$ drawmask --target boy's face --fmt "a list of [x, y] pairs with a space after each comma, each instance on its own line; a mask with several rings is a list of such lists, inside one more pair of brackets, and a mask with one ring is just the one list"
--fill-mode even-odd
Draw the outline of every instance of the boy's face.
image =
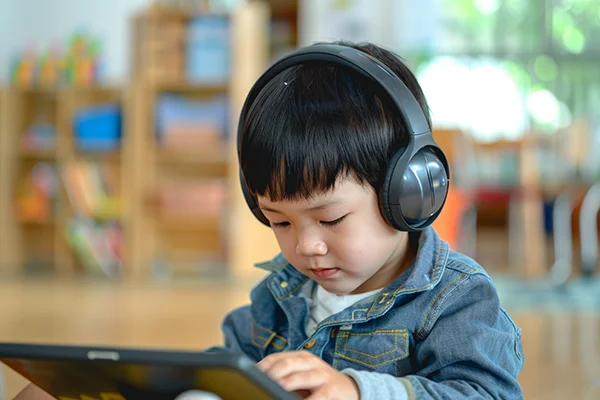
[[378, 208], [378, 199], [373, 189], [362, 185], [349, 178], [339, 179], [332, 191], [316, 195], [309, 200], [283, 201], [270, 201], [265, 197], [259, 197], [259, 205], [265, 215], [269, 220], [283, 254], [290, 263], [300, 272], [314, 280], [329, 292], [341, 295], [361, 293], [385, 287], [403, 271], [403, 260], [408, 248], [408, 233], [393, 230], [383, 219]]

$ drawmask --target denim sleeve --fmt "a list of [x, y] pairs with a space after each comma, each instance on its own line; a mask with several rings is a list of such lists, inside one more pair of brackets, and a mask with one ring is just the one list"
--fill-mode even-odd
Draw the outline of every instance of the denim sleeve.
[[467, 285], [459, 290], [448, 289], [457, 294], [448, 293], [440, 303], [432, 305], [422, 331], [418, 331], [416, 340], [414, 362], [420, 368], [415, 374], [397, 378], [393, 376], [361, 371], [344, 371], [355, 379], [361, 391], [361, 400], [372, 400], [385, 397], [385, 393], [394, 393], [397, 399], [522, 399], [523, 395], [517, 377], [523, 366], [523, 357], [519, 330], [501, 308], [495, 288], [489, 278], [484, 275], [467, 276], [455, 287]]
[[233, 311], [227, 315], [223, 322], [222, 327], [224, 338], [224, 346], [218, 346], [203, 350], [206, 352], [230, 352], [243, 353], [255, 362], [260, 361], [260, 355], [258, 354], [257, 347], [251, 343], [250, 329], [252, 318], [250, 311], [250, 306], [244, 306]]
[[379, 400], [383, 399], [406, 400], [411, 399], [408, 394], [406, 386], [394, 376], [380, 373], [365, 371], [359, 371], [352, 369], [346, 369], [341, 372], [353, 378], [359, 388], [360, 396], [360, 400]]

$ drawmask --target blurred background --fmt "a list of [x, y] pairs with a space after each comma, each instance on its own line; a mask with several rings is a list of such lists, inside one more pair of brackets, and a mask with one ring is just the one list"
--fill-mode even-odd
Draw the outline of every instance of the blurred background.
[[[371, 41], [399, 53], [416, 73], [428, 99], [434, 123], [434, 136], [452, 162], [452, 186], [446, 207], [434, 227], [453, 248], [478, 260], [495, 279], [503, 304], [522, 329], [526, 363], [520, 378], [527, 399], [600, 398], [600, 285], [597, 279], [600, 214], [600, 1], [592, 0], [162, 0], [77, 1], [73, 0], [0, 0], [0, 340], [199, 349], [221, 342], [220, 321], [227, 311], [248, 301], [248, 290], [265, 275], [252, 264], [272, 257], [278, 250], [271, 232], [253, 219], [240, 194], [234, 138], [238, 113], [251, 84], [272, 61], [298, 47], [325, 40]], [[0, 383], [0, 396], [13, 396], [26, 382], [5, 369], [5, 384]]]

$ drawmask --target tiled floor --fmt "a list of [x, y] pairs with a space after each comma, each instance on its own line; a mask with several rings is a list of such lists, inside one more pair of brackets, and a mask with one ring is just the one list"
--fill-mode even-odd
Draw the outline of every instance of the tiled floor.
[[[246, 302], [252, 281], [244, 284], [204, 283], [146, 284], [43, 281], [9, 281], [0, 281], [0, 341], [19, 341], [130, 346], [147, 346], [183, 349], [201, 349], [220, 342], [220, 321], [227, 311]], [[523, 339], [526, 364], [520, 378], [527, 399], [600, 399], [600, 314], [593, 310], [559, 309], [541, 311], [530, 307], [509, 310], [524, 332]], [[24, 382], [10, 372], [6, 372], [9, 399], [23, 386]]]

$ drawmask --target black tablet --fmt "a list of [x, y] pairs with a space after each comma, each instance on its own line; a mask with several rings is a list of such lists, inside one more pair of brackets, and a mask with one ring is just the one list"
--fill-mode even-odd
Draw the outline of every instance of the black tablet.
[[254, 362], [242, 354], [224, 353], [203, 353], [167, 351], [144, 349], [44, 345], [32, 344], [0, 343], [0, 361], [59, 400], [173, 400], [182, 393], [194, 389], [213, 393], [224, 400], [237, 399], [259, 400], [268, 399], [297, 400], [297, 396], [287, 392], [256, 367]]

